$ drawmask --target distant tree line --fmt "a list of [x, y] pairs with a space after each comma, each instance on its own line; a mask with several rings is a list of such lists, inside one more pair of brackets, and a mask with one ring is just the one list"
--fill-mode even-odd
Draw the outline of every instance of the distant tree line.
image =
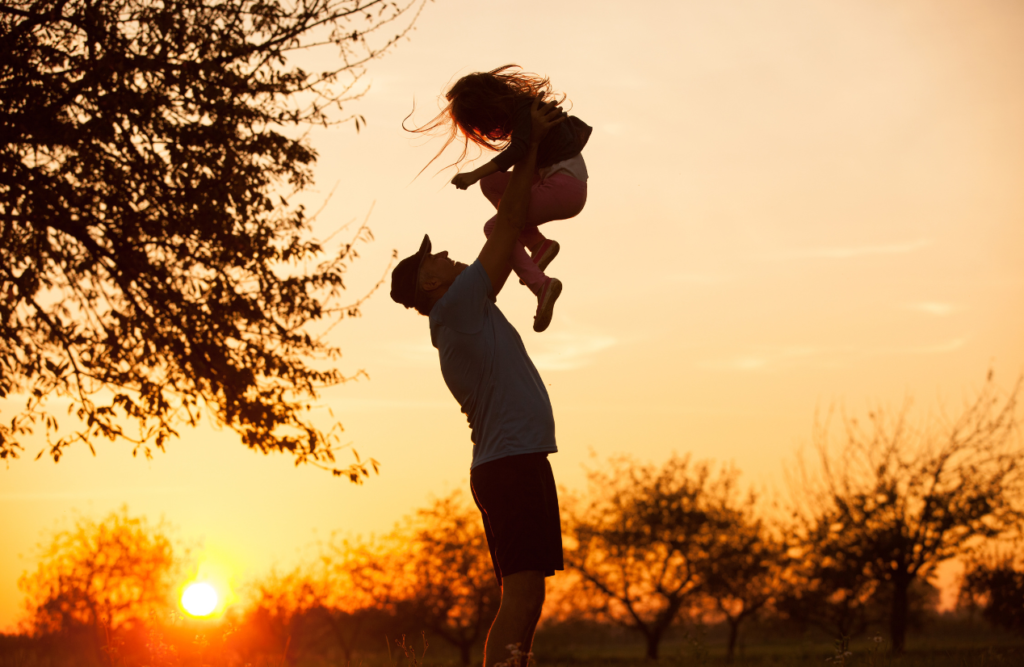
[[[726, 629], [726, 656], [732, 661], [742, 631], [753, 619], [815, 629], [835, 638], [861, 637], [869, 630], [886, 636], [892, 652], [903, 652], [907, 633], [935, 606], [934, 572], [939, 563], [956, 557], [966, 565], [958, 605], [1000, 627], [1024, 635], [1024, 560], [1021, 455], [1016, 402], [1021, 386], [1002, 394], [991, 381], [955, 418], [912, 425], [907, 412], [872, 411], [867, 420], [841, 419], [838, 442], [827, 418], [818, 421], [813, 440], [815, 459], [794, 467], [788, 495], [772, 502], [740, 488], [737, 470], [676, 455], [657, 465], [622, 456], [602, 462], [590, 471], [587, 489], [563, 493], [563, 529], [567, 572], [551, 581], [548, 626], [577, 621], [621, 626], [643, 638], [647, 658], [655, 659], [670, 628], [720, 622]], [[383, 651], [386, 640], [425, 635], [430, 643], [448, 644], [465, 665], [481, 643], [500, 599], [478, 512], [461, 492], [438, 498], [384, 535], [368, 538], [333, 537], [317, 546], [316, 557], [291, 571], [270, 576], [251, 587], [249, 603], [228, 617], [233, 632], [216, 637], [217, 648], [252, 660], [257, 653], [299, 660], [316, 656], [354, 665], [360, 654]], [[43, 551], [37, 569], [21, 578], [31, 611], [27, 635], [79, 637], [95, 655], [129, 655], [133, 636], [138, 655], [168, 644], [143, 630], [172, 609], [169, 584], [182, 565], [164, 531], [122, 511], [101, 522], [84, 521], [57, 535]], [[170, 624], [162, 638], [185, 631]], [[207, 643], [192, 651], [215, 650]]]

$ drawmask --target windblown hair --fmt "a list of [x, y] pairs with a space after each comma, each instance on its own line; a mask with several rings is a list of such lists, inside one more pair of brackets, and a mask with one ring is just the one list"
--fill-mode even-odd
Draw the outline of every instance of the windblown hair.
[[513, 128], [514, 113], [519, 106], [541, 96], [546, 97], [553, 95], [548, 78], [522, 71], [518, 65], [510, 64], [485, 72], [472, 73], [459, 79], [446, 93], [447, 105], [435, 118], [419, 128], [404, 128], [408, 131], [427, 134], [436, 132], [447, 136], [444, 145], [423, 169], [429, 167], [457, 138], [461, 131], [463, 138], [462, 152], [451, 166], [460, 164], [466, 157], [470, 142], [487, 149], [501, 151], [509, 145]]

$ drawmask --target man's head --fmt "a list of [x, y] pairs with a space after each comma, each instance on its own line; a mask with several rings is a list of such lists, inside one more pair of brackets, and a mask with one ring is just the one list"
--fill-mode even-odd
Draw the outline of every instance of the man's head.
[[429, 237], [425, 235], [419, 250], [414, 254], [402, 260], [392, 272], [391, 298], [407, 308], [414, 308], [423, 315], [428, 315], [434, 303], [441, 298], [466, 265], [449, 259], [447, 251], [431, 254], [431, 243]]

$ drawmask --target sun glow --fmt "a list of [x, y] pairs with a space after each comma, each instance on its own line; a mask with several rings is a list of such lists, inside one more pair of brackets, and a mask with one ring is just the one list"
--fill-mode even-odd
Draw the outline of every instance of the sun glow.
[[216, 546], [206, 546], [195, 562], [195, 569], [188, 573], [177, 590], [180, 609], [189, 616], [199, 619], [210, 620], [220, 618], [237, 600], [234, 589], [240, 571], [235, 556]]
[[184, 591], [181, 597], [181, 602], [182, 606], [191, 616], [202, 617], [210, 615], [216, 608], [219, 601], [219, 597], [215, 588], [208, 583], [199, 582], [189, 585]]

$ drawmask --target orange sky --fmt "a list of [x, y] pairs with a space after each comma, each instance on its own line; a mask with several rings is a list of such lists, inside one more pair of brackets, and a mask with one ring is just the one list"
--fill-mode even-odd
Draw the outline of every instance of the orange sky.
[[[510, 283], [498, 303], [521, 333], [550, 389], [556, 416], [560, 453], [552, 459], [559, 482], [578, 487], [588, 455], [627, 452], [657, 461], [674, 451], [735, 463], [753, 485], [772, 485], [809, 435], [815, 410], [842, 402], [853, 412], [912, 396], [922, 412], [944, 405], [953, 411], [992, 367], [1005, 387], [1024, 370], [1024, 5], [1016, 1], [886, 0], [731, 2], [712, 0], [648, 3], [649, 10], [624, 10], [622, 3], [440, 0], [427, 6], [410, 41], [371, 68], [372, 90], [351, 108], [370, 122], [359, 135], [349, 127], [312, 133], [321, 157], [313, 208], [339, 183], [316, 228], [321, 237], [372, 209], [371, 224], [377, 238], [353, 270], [352, 294], [377, 280], [393, 248], [409, 255], [424, 232], [455, 257], [471, 261], [479, 249], [490, 206], [476, 188], [464, 193], [446, 184], [454, 172], [413, 178], [439, 147], [402, 132], [400, 124], [416, 100], [418, 121], [427, 121], [445, 84], [462, 74], [511, 62], [548, 75], [595, 131], [584, 154], [591, 174], [588, 206], [578, 218], [548, 225], [563, 251], [549, 271], [566, 285], [551, 328], [541, 335], [530, 330], [533, 305], [525, 288]], [[433, 496], [468, 483], [469, 429], [441, 379], [425, 321], [379, 294], [364, 307], [364, 316], [334, 329], [346, 372], [365, 369], [372, 379], [326, 391], [321, 402], [343, 420], [349, 442], [382, 462], [382, 475], [357, 488], [313, 469], [295, 469], [287, 458], [249, 454], [231, 433], [201, 427], [151, 461], [132, 459], [125, 445], [100, 443], [96, 459], [80, 447], [59, 464], [31, 460], [38, 447], [0, 473], [0, 629], [12, 629], [19, 611], [18, 574], [32, 566], [32, 547], [44, 533], [77, 512], [98, 517], [127, 502], [130, 512], [165, 518], [240, 580], [295, 561], [309, 544], [332, 531], [382, 531]]]

